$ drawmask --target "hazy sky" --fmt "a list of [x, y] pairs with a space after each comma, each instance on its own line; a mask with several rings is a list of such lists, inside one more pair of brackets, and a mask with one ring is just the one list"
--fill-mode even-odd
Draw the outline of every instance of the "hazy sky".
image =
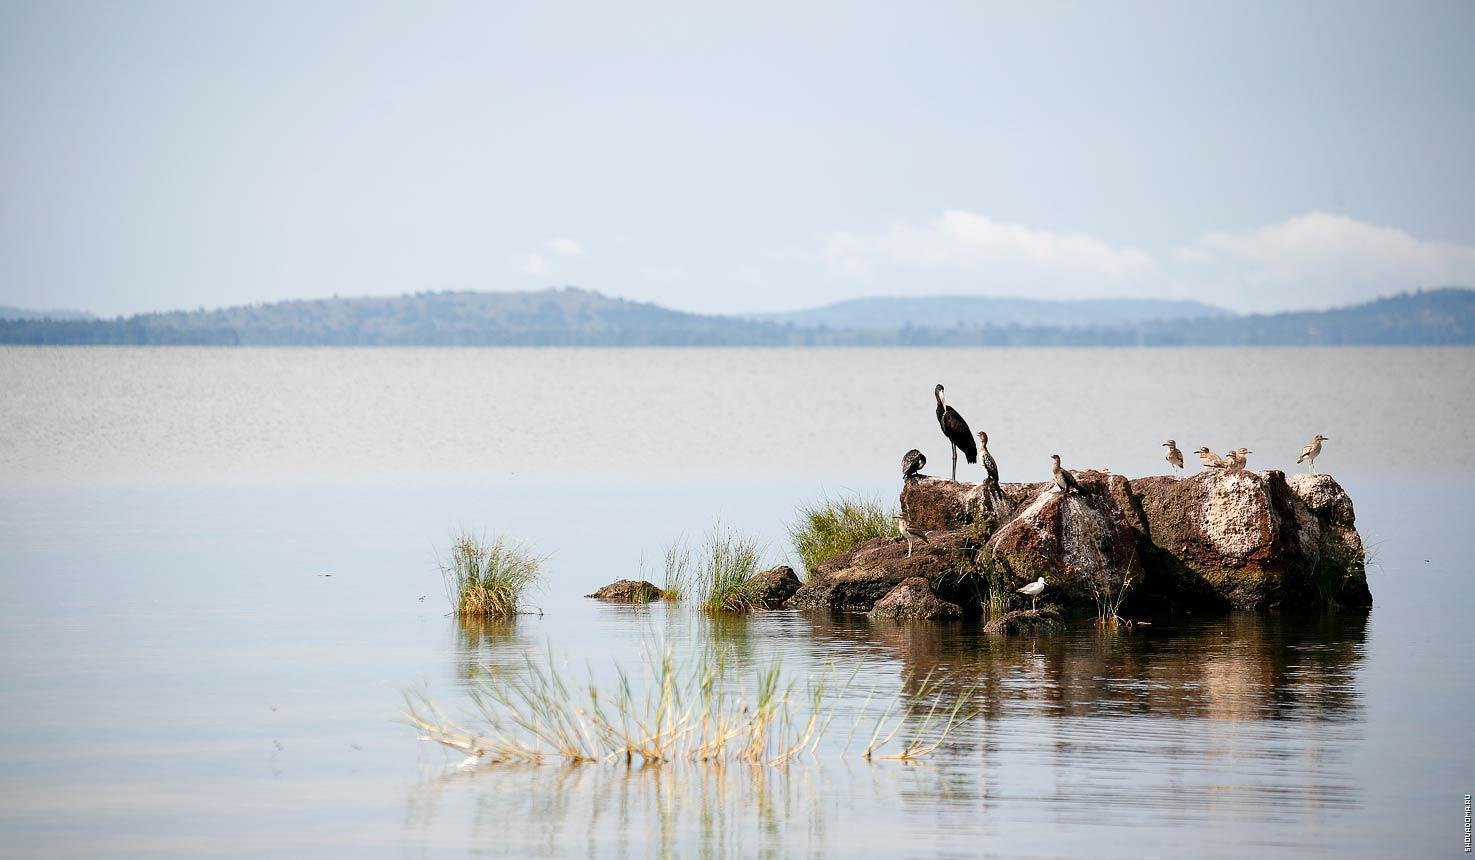
[[1475, 3], [984, 4], [735, 3], [716, 13], [713, 4], [25, 3], [0, 1], [0, 304], [126, 312], [330, 295], [453, 289], [515, 290], [569, 284], [700, 311], [781, 310], [863, 295], [958, 292], [1069, 297], [1113, 295], [1193, 297], [1243, 310], [1325, 306], [1419, 286], [1475, 282]]

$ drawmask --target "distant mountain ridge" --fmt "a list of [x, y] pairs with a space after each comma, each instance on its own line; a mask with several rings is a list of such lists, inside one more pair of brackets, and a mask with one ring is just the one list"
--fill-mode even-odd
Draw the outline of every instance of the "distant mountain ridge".
[[1090, 300], [1046, 300], [1011, 297], [937, 295], [916, 297], [877, 297], [848, 300], [800, 311], [748, 315], [754, 319], [786, 323], [802, 327], [825, 327], [834, 329], [893, 330], [904, 326], [973, 325], [1079, 328], [1133, 324], [1159, 320], [1234, 316], [1229, 310], [1196, 301], [1118, 298]]
[[801, 325], [788, 321], [694, 314], [607, 296], [589, 290], [569, 287], [532, 292], [446, 292], [393, 296], [290, 301], [222, 309], [145, 314], [112, 319], [0, 318], [0, 344], [51, 345], [116, 344], [120, 345], [373, 346], [1175, 346], [1475, 345], [1475, 290], [1452, 287], [1418, 291], [1325, 311], [1236, 316], [1196, 303], [1151, 302], [1128, 309], [1127, 315], [1167, 312], [1184, 303], [1203, 315], [1171, 318], [1154, 317], [1067, 325], [979, 322], [945, 317], [921, 325], [893, 319], [892, 327]]

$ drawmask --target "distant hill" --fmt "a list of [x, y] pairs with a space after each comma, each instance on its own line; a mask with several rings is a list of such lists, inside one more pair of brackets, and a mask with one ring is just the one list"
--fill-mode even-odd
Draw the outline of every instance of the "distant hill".
[[533, 292], [433, 292], [393, 297], [369, 297], [290, 301], [206, 311], [176, 311], [89, 322], [0, 321], [0, 343], [66, 344], [340, 345], [448, 345], [616, 346], [751, 345], [783, 342], [788, 335], [777, 324], [686, 313], [570, 287]]
[[10, 306], [0, 305], [0, 319], [25, 320], [50, 319], [55, 320], [77, 320], [96, 319], [93, 315], [84, 311], [64, 309], [34, 310]]
[[621, 346], [1021, 346], [1475, 345], [1475, 290], [1451, 287], [1408, 293], [1328, 311], [1237, 316], [1197, 303], [1143, 302], [1136, 309], [1117, 313], [1160, 313], [1174, 308], [1198, 312], [1196, 316], [1171, 318], [1110, 316], [1091, 321], [1079, 306], [1050, 315], [1054, 324], [1002, 324], [996, 319], [954, 319], [944, 316], [928, 325], [894, 320], [889, 328], [859, 322], [849, 326], [692, 314], [575, 288], [516, 293], [444, 292], [401, 296], [292, 301], [215, 310], [146, 314], [114, 319], [0, 319], [0, 344], [248, 345]]
[[787, 323], [800, 327], [825, 327], [833, 329], [894, 330], [906, 325], [921, 327], [955, 325], [1081, 328], [1142, 323], [1155, 320], [1229, 317], [1232, 312], [1196, 301], [1170, 301], [1142, 299], [1060, 300], [1056, 301], [1021, 298], [952, 295], [917, 297], [880, 297], [849, 300], [806, 310], [782, 313], [751, 315], [755, 319]]

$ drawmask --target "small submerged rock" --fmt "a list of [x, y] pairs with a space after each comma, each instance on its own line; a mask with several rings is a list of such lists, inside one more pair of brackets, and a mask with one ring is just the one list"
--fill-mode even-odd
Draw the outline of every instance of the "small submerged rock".
[[781, 565], [754, 575], [748, 582], [755, 599], [766, 608], [773, 609], [781, 607], [804, 585], [789, 565]]
[[870, 614], [876, 616], [905, 619], [942, 620], [955, 620], [962, 617], [962, 609], [958, 605], [941, 599], [932, 592], [927, 579], [915, 575], [904, 580], [891, 589], [874, 606]]
[[605, 586], [593, 593], [586, 595], [587, 598], [592, 598], [608, 602], [629, 603], [648, 603], [661, 599], [663, 595], [662, 589], [647, 581], [622, 579]]
[[984, 633], [994, 635], [1005, 635], [1035, 632], [1054, 632], [1064, 629], [1064, 621], [1059, 610], [1050, 606], [1036, 609], [1012, 611], [991, 620], [982, 628]]

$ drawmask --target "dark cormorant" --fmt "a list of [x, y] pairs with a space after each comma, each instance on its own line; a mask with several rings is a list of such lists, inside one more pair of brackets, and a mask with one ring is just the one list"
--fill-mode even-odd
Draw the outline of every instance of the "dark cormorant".
[[1073, 491], [1079, 494], [1081, 489], [1075, 477], [1072, 473], [1061, 466], [1061, 459], [1059, 454], [1052, 454], [1052, 477], [1057, 488], [1063, 493], [1068, 494]]
[[979, 443], [979, 459], [988, 477], [988, 482], [994, 495], [998, 496], [1002, 495], [999, 485], [999, 473], [996, 461], [988, 449], [988, 434], [984, 431], [979, 431], [977, 435]]
[[911, 449], [903, 457], [901, 462], [903, 478], [904, 480], [909, 480], [917, 476], [920, 471], [926, 464], [926, 457], [918, 449]]
[[945, 404], [943, 384], [939, 384], [935, 386], [936, 416], [942, 431], [952, 444], [952, 479], [956, 482], [956, 465], [959, 448], [963, 451], [967, 463], [977, 463], [977, 449], [970, 429], [967, 423], [955, 409]]

